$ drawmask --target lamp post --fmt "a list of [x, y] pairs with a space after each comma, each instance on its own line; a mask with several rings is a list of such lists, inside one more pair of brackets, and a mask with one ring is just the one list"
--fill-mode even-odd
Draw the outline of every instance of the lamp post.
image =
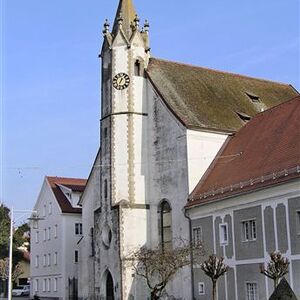
[[14, 217], [14, 213], [22, 213], [23, 215], [19, 218], [16, 221], [21, 218], [22, 218], [27, 214], [31, 213], [31, 217], [27, 219], [33, 221], [33, 228], [37, 228], [38, 224], [38, 221], [44, 219], [38, 217], [37, 211], [29, 210], [15, 210], [14, 211], [13, 206], [10, 211], [10, 237], [9, 256], [9, 268], [8, 287], [8, 300], [12, 300], [12, 268], [13, 264], [12, 264], [13, 244], [13, 231]]

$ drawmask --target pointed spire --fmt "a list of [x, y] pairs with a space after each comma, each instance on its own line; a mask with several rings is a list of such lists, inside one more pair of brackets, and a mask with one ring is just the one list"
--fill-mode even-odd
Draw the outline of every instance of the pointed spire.
[[131, 26], [134, 21], [136, 17], [136, 11], [132, 0], [120, 0], [115, 19], [112, 32], [115, 36], [118, 31], [120, 24], [120, 17], [122, 20], [121, 24], [123, 30], [126, 35], [126, 36], [129, 40], [131, 33]]

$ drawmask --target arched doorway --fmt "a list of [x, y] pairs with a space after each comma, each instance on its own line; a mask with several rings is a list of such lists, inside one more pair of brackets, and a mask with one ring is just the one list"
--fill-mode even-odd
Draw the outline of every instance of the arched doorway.
[[114, 300], [114, 286], [113, 279], [110, 272], [108, 270], [106, 281], [106, 300]]

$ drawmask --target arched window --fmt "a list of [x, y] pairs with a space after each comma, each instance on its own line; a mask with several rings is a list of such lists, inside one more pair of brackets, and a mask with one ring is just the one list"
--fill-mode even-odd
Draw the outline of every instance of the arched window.
[[139, 59], [138, 58], [135, 62], [134, 67], [134, 75], [136, 76], [138, 76], [142, 77], [143, 76], [143, 72], [144, 66], [143, 61]]
[[165, 249], [170, 249], [172, 246], [172, 217], [170, 204], [166, 201], [163, 201], [160, 206], [160, 224], [161, 240], [162, 248]]

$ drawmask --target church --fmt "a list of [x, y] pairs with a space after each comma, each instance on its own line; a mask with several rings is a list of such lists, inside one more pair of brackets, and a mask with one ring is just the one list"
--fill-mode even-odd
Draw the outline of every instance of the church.
[[[83, 237], [79, 244], [80, 254], [78, 293], [80, 299], [94, 299], [137, 300], [148, 299], [149, 295], [145, 282], [135, 274], [128, 261], [129, 254], [143, 246], [151, 248], [160, 245], [171, 247], [176, 246], [176, 238], [190, 240], [190, 222], [185, 210], [188, 198], [228, 138], [243, 127], [252, 117], [270, 108], [297, 96], [298, 92], [290, 85], [155, 58], [151, 56], [150, 45], [150, 27], [148, 21], [142, 23], [136, 11], [132, 0], [120, 0], [112, 27], [106, 20], [103, 30], [104, 39], [100, 56], [102, 77], [101, 96], [100, 147], [80, 202], [82, 209]], [[191, 271], [189, 266], [176, 273], [176, 277], [168, 284], [167, 293], [177, 299], [193, 299], [194, 290], [191, 286]]]

